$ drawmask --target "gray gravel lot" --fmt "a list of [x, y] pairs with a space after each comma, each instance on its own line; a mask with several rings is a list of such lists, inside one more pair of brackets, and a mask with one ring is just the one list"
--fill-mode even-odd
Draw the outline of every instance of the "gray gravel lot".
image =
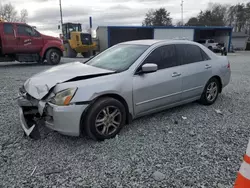
[[[250, 118], [249, 114], [250, 104], [250, 53], [243, 53], [229, 54], [232, 71], [232, 80], [229, 86], [222, 93], [215, 104], [208, 107], [193, 103], [172, 109], [136, 120], [131, 124], [124, 127], [119, 136], [114, 139], [101, 142], [97, 142], [84, 138], [67, 137], [46, 129], [42, 129], [42, 139], [37, 141], [25, 138], [20, 127], [17, 104], [14, 99], [17, 95], [18, 89], [27, 78], [36, 73], [50, 67], [33, 64], [9, 63], [0, 63], [0, 169], [0, 187], [106, 187], [174, 187], [179, 188], [198, 187], [202, 188], [207, 187], [232, 187], [250, 136]], [[217, 114], [215, 110], [221, 110], [222, 114]], [[70, 60], [63, 59], [64, 64]], [[188, 119], [182, 119], [182, 115]]]

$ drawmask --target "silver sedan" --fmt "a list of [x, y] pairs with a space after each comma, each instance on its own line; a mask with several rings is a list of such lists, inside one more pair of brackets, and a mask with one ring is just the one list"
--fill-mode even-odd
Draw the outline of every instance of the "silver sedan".
[[179, 40], [140, 40], [121, 43], [110, 48], [101, 53], [84, 63], [79, 62], [75, 62], [57, 66], [35, 75], [27, 80], [20, 89], [20, 96], [18, 100], [21, 124], [24, 131], [28, 136], [35, 138], [39, 138], [39, 130], [37, 125], [39, 121], [49, 128], [66, 135], [79, 136], [83, 133], [94, 139], [99, 140], [109, 139], [115, 137], [126, 123], [130, 123], [133, 119], [169, 108], [195, 101], [198, 101], [205, 105], [210, 105], [214, 103], [224, 87], [229, 84], [231, 75], [230, 64], [226, 56], [219, 56], [212, 52], [204, 46], [194, 42]]

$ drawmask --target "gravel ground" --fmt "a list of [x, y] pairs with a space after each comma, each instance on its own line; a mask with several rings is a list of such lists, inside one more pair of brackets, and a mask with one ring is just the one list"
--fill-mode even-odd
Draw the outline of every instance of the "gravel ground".
[[[0, 160], [0, 187], [101, 187], [156, 187], [174, 187], [179, 188], [198, 187], [202, 188], [207, 187], [232, 187], [250, 136], [249, 114], [250, 98], [250, 53], [238, 53], [229, 55], [232, 69], [232, 80], [230, 84], [223, 92], [214, 105], [207, 107], [194, 103], [172, 109], [136, 120], [131, 124], [123, 128], [119, 136], [114, 139], [101, 142], [97, 142], [84, 138], [77, 138], [64, 136], [46, 129], [42, 129], [42, 139], [36, 141], [23, 137], [23, 133], [20, 127], [17, 105], [15, 99], [19, 86], [30, 76], [49, 67], [31, 64], [5, 63], [0, 63]], [[215, 110], [220, 110], [223, 114], [219, 114]], [[63, 62], [69, 62], [65, 58]]]

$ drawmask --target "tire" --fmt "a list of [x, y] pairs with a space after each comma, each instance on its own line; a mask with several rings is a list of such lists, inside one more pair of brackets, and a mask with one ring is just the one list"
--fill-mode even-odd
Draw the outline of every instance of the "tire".
[[81, 53], [84, 58], [90, 58], [91, 54], [91, 52], [89, 51], [87, 52], [85, 52]]
[[77, 54], [77, 52], [73, 49], [71, 47], [69, 43], [65, 43], [67, 44], [64, 44], [65, 51], [66, 53], [66, 57], [72, 58], [76, 58]]
[[[121, 102], [113, 98], [107, 97], [103, 98], [101, 98], [96, 101], [90, 108], [86, 114], [84, 118], [83, 125], [80, 127], [83, 127], [83, 131], [91, 138], [95, 140], [102, 141], [108, 139], [114, 138], [120, 131], [125, 124], [126, 116], [126, 112], [125, 108]], [[110, 116], [115, 112], [116, 112], [114, 117]], [[111, 115], [109, 116], [105, 115], [105, 113]], [[115, 122], [115, 125], [111, 123]], [[117, 127], [115, 129], [114, 125]]]
[[[211, 78], [207, 83], [202, 94], [200, 99], [199, 102], [204, 105], [210, 105], [215, 104], [213, 103], [217, 100], [219, 93], [220, 90], [220, 86], [219, 82], [217, 78]], [[209, 91], [209, 89], [213, 94], [213, 96]], [[214, 89], [211, 91], [211, 90], [213, 87]]]
[[213, 51], [213, 48], [210, 46], [207, 48], [212, 51]]
[[46, 56], [47, 63], [51, 65], [56, 65], [60, 63], [61, 57], [61, 52], [60, 54], [59, 50], [55, 49], [51, 49], [47, 51]]

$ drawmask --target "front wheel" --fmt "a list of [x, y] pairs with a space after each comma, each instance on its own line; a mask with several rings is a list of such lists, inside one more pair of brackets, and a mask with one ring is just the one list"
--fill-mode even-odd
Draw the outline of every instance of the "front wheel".
[[107, 97], [108, 98], [102, 98], [96, 101], [93, 105], [89, 110], [85, 117], [84, 125], [82, 126], [84, 129], [85, 133], [90, 137], [95, 140], [103, 141], [103, 140], [112, 138], [116, 136], [120, 131], [121, 130], [125, 123], [126, 115], [126, 111], [122, 103], [119, 101], [115, 99]]
[[212, 105], [216, 100], [218, 98], [220, 86], [218, 81], [219, 80], [215, 78], [211, 78], [208, 82], [205, 87], [202, 95], [199, 101], [201, 103], [205, 105]]
[[52, 65], [56, 65], [60, 63], [61, 57], [61, 56], [60, 52], [56, 49], [50, 49], [46, 54], [46, 59], [48, 64]]

